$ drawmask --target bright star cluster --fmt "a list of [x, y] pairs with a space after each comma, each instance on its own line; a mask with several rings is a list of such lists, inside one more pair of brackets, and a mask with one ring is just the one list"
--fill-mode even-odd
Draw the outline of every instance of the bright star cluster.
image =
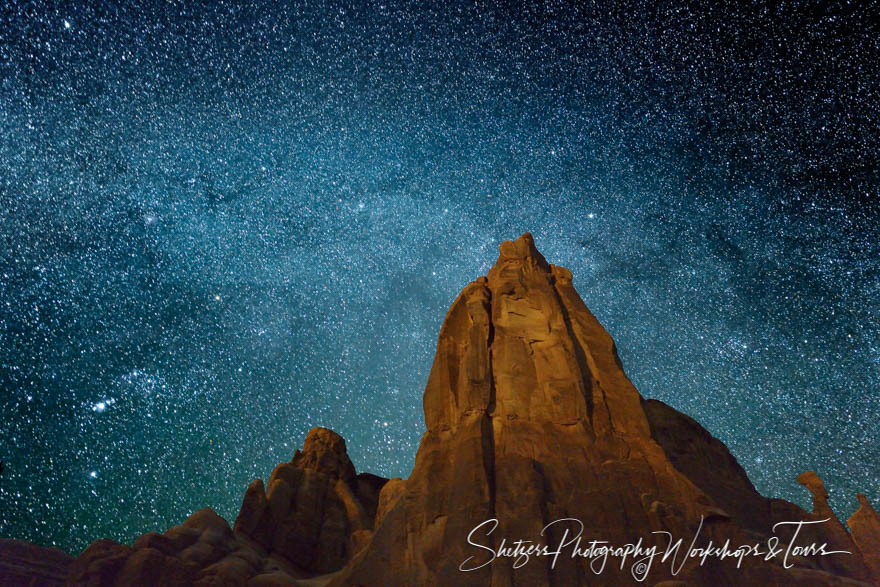
[[290, 458], [312, 426], [332, 427], [344, 436], [358, 471], [407, 477], [424, 427], [421, 399], [442, 318], [461, 287], [490, 268], [500, 242], [530, 230], [548, 260], [573, 270], [576, 288], [616, 340], [628, 374], [642, 393], [687, 412], [728, 445], [763, 494], [809, 503], [795, 475], [815, 469], [825, 481], [840, 518], [853, 512], [858, 490], [880, 505], [880, 116], [880, 17], [862, 3], [682, 3], [448, 2], [430, 6], [403, 1], [43, 3], [13, 0], [0, 9], [0, 387], [0, 534], [77, 551], [101, 536], [129, 542], [142, 532], [166, 529], [206, 505], [233, 521], [246, 485]]

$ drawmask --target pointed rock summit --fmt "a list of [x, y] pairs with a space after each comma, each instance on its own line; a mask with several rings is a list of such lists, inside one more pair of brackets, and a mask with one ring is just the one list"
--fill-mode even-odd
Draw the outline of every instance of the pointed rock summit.
[[[774, 520], [771, 502], [759, 495], [727, 449], [694, 421], [658, 401], [646, 403], [625, 374], [613, 341], [573, 288], [571, 271], [548, 263], [528, 233], [500, 245], [500, 255], [487, 276], [470, 283], [455, 300], [443, 324], [424, 397], [426, 428], [411, 476], [393, 489], [394, 495], [369, 544], [332, 582], [339, 585], [539, 585], [638, 584], [634, 560], [612, 559], [602, 570], [592, 557], [574, 556], [574, 535], [580, 533], [584, 551], [593, 539], [620, 546], [642, 542], [644, 548], [669, 546], [668, 535], [698, 544], [750, 544], [770, 534]], [[870, 573], [858, 555], [806, 559], [793, 575], [780, 561], [744, 560], [740, 568], [729, 560], [688, 560], [683, 551], [676, 565], [655, 561], [645, 579], [650, 584], [682, 579], [695, 584], [787, 584], [806, 579], [813, 585], [840, 584], [836, 575], [867, 581]], [[504, 545], [512, 552], [518, 539], [551, 546], [551, 551], [569, 541], [560, 556], [500, 556]], [[790, 503], [783, 513], [805, 521], [811, 516]]]
[[[866, 500], [849, 522], [852, 536], [831, 512], [822, 483], [813, 472], [798, 478], [815, 496], [815, 512], [807, 512], [794, 504], [761, 496], [726, 447], [691, 418], [656, 400], [644, 400], [625, 374], [613, 341], [573, 288], [570, 271], [547, 263], [529, 233], [501, 245], [499, 257], [487, 276], [468, 284], [454, 301], [442, 325], [424, 397], [425, 430], [410, 478], [389, 480], [365, 473], [356, 474], [341, 437], [326, 428], [313, 429], [291, 461], [277, 466], [266, 485], [258, 479], [247, 490], [234, 530], [209, 509], [163, 534], [147, 534], [130, 547], [107, 541], [94, 542], [71, 566], [68, 584], [133, 585], [149, 583], [215, 585], [494, 585], [879, 585], [880, 520]], [[768, 556], [768, 540], [778, 536], [777, 556]], [[725, 543], [740, 556], [718, 554]], [[638, 555], [624, 550], [638, 544]]]

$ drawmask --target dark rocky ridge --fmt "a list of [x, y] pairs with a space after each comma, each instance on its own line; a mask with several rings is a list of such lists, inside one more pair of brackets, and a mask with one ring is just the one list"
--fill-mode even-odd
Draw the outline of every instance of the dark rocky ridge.
[[[642, 398], [624, 373], [612, 340], [573, 289], [570, 271], [547, 263], [528, 234], [505, 244], [490, 274], [466, 286], [453, 304], [443, 324], [424, 397], [426, 429], [410, 478], [389, 480], [355, 471], [342, 438], [328, 429], [314, 428], [291, 461], [277, 466], [266, 485], [257, 479], [248, 487], [234, 529], [208, 508], [163, 534], [147, 533], [130, 547], [105, 540], [93, 543], [69, 566], [68, 585], [521, 585], [636, 584], [628, 565], [621, 571], [612, 561], [599, 576], [593, 573], [588, 560], [561, 557], [552, 570], [547, 559], [535, 557], [517, 570], [509, 557], [464, 574], [458, 567], [470, 556], [474, 567], [488, 560], [487, 551], [468, 545], [467, 536], [481, 521], [498, 519], [498, 527], [491, 535], [479, 534], [478, 543], [497, 549], [501, 538], [541, 540], [541, 529], [553, 520], [571, 517], [583, 521], [585, 542], [596, 538], [619, 546], [642, 539], [644, 545], [667, 543], [656, 531], [666, 531], [688, 543], [702, 523], [700, 543], [765, 544], [777, 522], [830, 520], [803, 528], [796, 544], [827, 543], [829, 550], [846, 550], [853, 554], [793, 558], [788, 569], [777, 559], [746, 558], [739, 569], [735, 560], [688, 561], [674, 576], [669, 563], [655, 562], [644, 584], [651, 585], [880, 585], [880, 518], [863, 497], [846, 530], [829, 508], [824, 488], [815, 472], [797, 478], [814, 496], [814, 512], [759, 494], [727, 448], [693, 420], [661, 402]], [[544, 539], [558, 544], [563, 528], [556, 524]], [[792, 540], [791, 526], [776, 531], [784, 544]]]
[[40, 547], [24, 541], [4, 539], [0, 538], [0, 585], [57, 585], [63, 583], [73, 557], [57, 548], [47, 547]]

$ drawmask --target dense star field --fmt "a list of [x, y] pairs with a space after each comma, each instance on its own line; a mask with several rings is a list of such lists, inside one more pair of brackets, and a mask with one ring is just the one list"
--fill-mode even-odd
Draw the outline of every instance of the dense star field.
[[148, 530], [164, 530], [205, 505], [234, 520], [246, 485], [290, 458], [311, 426], [328, 426], [345, 436], [356, 468], [387, 476], [408, 476], [424, 425], [421, 400], [442, 318], [460, 288], [493, 265], [499, 243], [530, 230], [548, 261], [571, 268], [583, 299], [616, 339], [627, 372], [643, 395], [661, 399], [695, 418], [730, 447], [762, 493], [810, 504], [794, 477], [807, 469], [820, 472], [841, 518], [853, 513], [857, 490], [880, 501], [880, 47], [879, 16], [850, 3], [798, 3], [720, 11], [712, 1], [687, 9], [636, 1], [576, 8], [560, 2], [532, 3], [514, 9], [467, 1], [436, 8], [389, 2], [188, 5], [181, 2], [47, 5], [13, 1], [0, 8], [0, 297], [0, 534], [77, 551], [101, 536], [127, 541]]

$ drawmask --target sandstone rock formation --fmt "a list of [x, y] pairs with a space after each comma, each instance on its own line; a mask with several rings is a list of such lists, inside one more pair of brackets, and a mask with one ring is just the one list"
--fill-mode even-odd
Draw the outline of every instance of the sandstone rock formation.
[[165, 534], [149, 533], [142, 536], [131, 547], [106, 540], [94, 542], [71, 565], [67, 580], [68, 585], [210, 585], [223, 586], [246, 585], [294, 585], [296, 580], [338, 571], [369, 539], [379, 500], [379, 491], [387, 480], [370, 474], [357, 475], [347, 454], [344, 440], [334, 432], [323, 428], [314, 428], [308, 434], [302, 451], [297, 450], [291, 462], [278, 465], [271, 476], [265, 491], [262, 480], [256, 480], [248, 487], [233, 531], [226, 521], [209, 508], [196, 512], [181, 525], [168, 530]]
[[267, 553], [289, 561], [306, 572], [327, 573], [340, 569], [369, 539], [373, 526], [380, 488], [388, 480], [369, 474], [355, 475], [355, 470], [347, 454], [344, 440], [334, 432], [323, 428], [315, 428], [308, 435], [302, 452], [297, 451], [291, 462], [277, 466], [269, 479], [268, 488], [264, 493], [262, 480], [257, 480], [249, 486], [235, 525], [235, 533], [250, 539]]
[[[511, 558], [491, 560], [503, 539], [544, 541], [557, 546], [564, 538], [565, 526], [553, 524], [543, 537], [541, 530], [556, 519], [575, 518], [583, 522], [583, 537], [621, 545], [639, 541], [663, 547], [667, 541], [660, 531], [688, 540], [699, 531], [698, 547], [711, 539], [717, 546], [728, 539], [735, 545], [753, 543], [771, 533], [772, 503], [758, 494], [726, 448], [692, 420], [657, 402], [646, 404], [624, 373], [612, 340], [575, 292], [569, 270], [548, 264], [535, 247], [531, 234], [502, 244], [498, 260], [487, 276], [469, 284], [454, 302], [443, 325], [424, 398], [426, 428], [412, 473], [375, 530], [371, 543], [333, 580], [334, 584], [540, 585], [633, 584], [632, 561], [622, 569], [609, 564], [598, 577], [588, 558], [561, 557], [553, 567], [547, 557], [536, 557], [515, 570]], [[783, 568], [780, 560], [745, 559], [739, 569], [729, 560], [688, 561], [674, 574], [670, 564], [653, 564], [646, 580], [650, 584], [680, 579], [697, 584], [840, 584], [842, 578], [867, 581], [870, 573], [858, 553], [828, 571], [830, 557], [801, 558], [796, 572]], [[494, 532], [480, 531], [477, 537], [482, 549], [467, 543], [468, 534], [480, 521], [498, 519]], [[809, 515], [791, 504], [788, 520], [806, 520]], [[832, 528], [828, 540], [840, 538]]]
[[[101, 540], [91, 545], [72, 563], [67, 582], [72, 585], [497, 585], [862, 585], [879, 584], [880, 517], [861, 496], [862, 508], [849, 520], [852, 536], [831, 512], [819, 477], [810, 472], [798, 478], [814, 495], [814, 512], [760, 495], [726, 447], [690, 418], [661, 402], [643, 399], [624, 373], [612, 339], [574, 291], [570, 271], [547, 263], [527, 233], [515, 241], [502, 243], [498, 260], [488, 274], [465, 287], [452, 306], [442, 326], [424, 398], [426, 428], [410, 478], [388, 480], [367, 474], [356, 475], [341, 437], [326, 429], [313, 429], [290, 463], [279, 464], [265, 486], [259, 479], [247, 489], [234, 529], [210, 510], [203, 510], [164, 534], [145, 534], [131, 547]], [[814, 543], [851, 554], [822, 555], [813, 551], [791, 552], [789, 557], [688, 558], [689, 547], [759, 545], [765, 550], [774, 532], [780, 549]], [[636, 556], [608, 558], [576, 556], [572, 533], [582, 532], [581, 553], [587, 552], [593, 539], [617, 546], [639, 543], [643, 549], [658, 547], [660, 555], [645, 569]], [[568, 539], [559, 558], [513, 553], [517, 540], [533, 541], [553, 551]], [[683, 540], [673, 560], [660, 560], [671, 538]]]

